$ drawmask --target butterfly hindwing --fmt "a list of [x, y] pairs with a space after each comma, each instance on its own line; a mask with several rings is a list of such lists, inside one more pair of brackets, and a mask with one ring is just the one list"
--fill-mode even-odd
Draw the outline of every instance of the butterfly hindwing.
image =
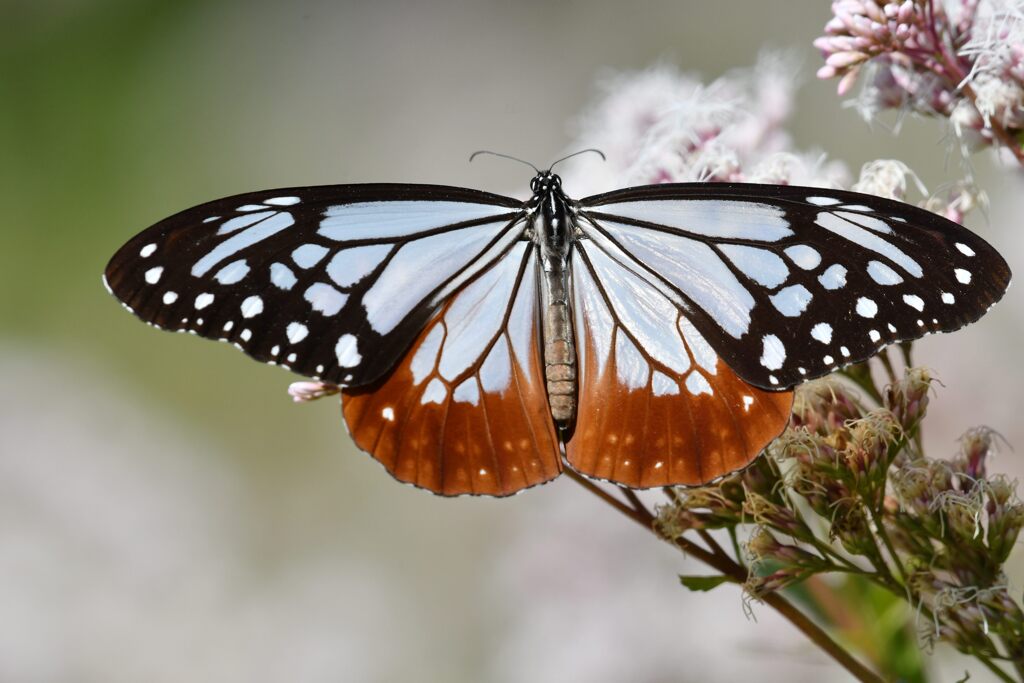
[[443, 495], [478, 494], [505, 496], [556, 477], [561, 471], [559, 444], [548, 409], [539, 349], [537, 281], [535, 246], [519, 241], [502, 260], [457, 291], [432, 318], [391, 374], [375, 385], [343, 391], [343, 413], [356, 445], [373, 455], [396, 478]]
[[377, 380], [393, 366], [445, 298], [474, 275], [490, 266], [514, 243], [522, 229], [522, 202], [482, 192], [439, 186], [380, 184], [294, 188], [238, 195], [198, 206], [161, 221], [132, 239], [114, 255], [104, 274], [108, 286], [127, 308], [146, 321], [159, 327], [231, 342], [259, 361], [279, 363], [300, 373], [344, 385], [361, 385]]
[[579, 352], [579, 410], [574, 432], [565, 449], [569, 465], [584, 474], [638, 488], [672, 485], [700, 485], [747, 465], [788, 424], [792, 393], [766, 391], [745, 383], [732, 372], [673, 302], [641, 277], [625, 268], [589, 239], [578, 242], [573, 258], [577, 345]]
[[990, 245], [966, 229], [931, 212], [896, 201], [841, 191], [781, 186], [708, 184], [654, 185], [618, 191], [580, 201], [580, 221], [583, 234], [671, 299], [686, 315], [727, 364], [746, 382], [768, 389], [782, 389], [872, 356], [885, 345], [934, 332], [952, 331], [981, 317], [1001, 296], [1011, 277], [1006, 263]]

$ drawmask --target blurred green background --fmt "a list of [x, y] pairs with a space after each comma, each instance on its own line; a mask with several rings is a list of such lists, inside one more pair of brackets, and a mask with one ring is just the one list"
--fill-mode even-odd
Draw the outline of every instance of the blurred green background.
[[[543, 163], [564, 152], [602, 74], [668, 62], [710, 79], [753, 62], [764, 47], [792, 48], [806, 65], [790, 130], [798, 148], [818, 147], [854, 170], [874, 158], [897, 157], [916, 170], [932, 190], [963, 175], [940, 123], [907, 121], [898, 137], [867, 126], [813, 74], [820, 61], [810, 44], [829, 17], [827, 2], [638, 2], [284, 2], [68, 0], [5, 4], [0, 37], [0, 428], [0, 680], [35, 681], [482, 681], [726, 681], [772, 669], [791, 680], [845, 680], [842, 674], [763, 608], [757, 622], [744, 619], [738, 591], [686, 594], [675, 582], [685, 563], [672, 549], [642, 536], [566, 479], [508, 500], [441, 499], [398, 484], [349, 442], [333, 400], [293, 407], [285, 390], [292, 376], [248, 360], [231, 348], [150, 330], [120, 309], [99, 284], [105, 261], [126, 238], [175, 211], [224, 195], [279, 186], [377, 181], [432, 182], [517, 194], [529, 178], [520, 165], [487, 160], [466, 164], [469, 152], [486, 146]], [[984, 423], [1024, 445], [1018, 410], [1023, 302], [1014, 288], [1007, 300], [978, 326], [919, 344], [920, 356], [944, 381], [926, 437], [930, 455], [952, 454], [959, 432]], [[974, 169], [993, 202], [988, 218], [977, 212], [970, 221], [1020, 269], [1020, 178], [980, 155]], [[965, 663], [940, 650], [936, 680], [956, 680]], [[992, 468], [1016, 475], [1024, 469], [1009, 450]]]

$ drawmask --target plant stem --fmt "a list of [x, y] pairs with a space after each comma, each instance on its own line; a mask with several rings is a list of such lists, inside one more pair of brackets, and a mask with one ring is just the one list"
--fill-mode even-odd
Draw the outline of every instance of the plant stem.
[[[762, 601], [777, 611], [813, 642], [860, 681], [867, 683], [883, 683], [883, 679], [865, 667], [830, 637], [827, 633], [778, 593], [769, 593], [762, 597]], [[681, 536], [670, 540], [685, 552], [717, 570], [736, 584], [744, 584], [747, 579], [747, 570], [726, 556], [706, 549]], [[641, 511], [622, 502], [593, 482], [567, 468], [566, 475], [640, 525], [664, 539], [654, 527], [655, 517], [645, 510]]]
[[869, 508], [869, 514], [876, 529], [876, 533], [882, 540], [892, 560], [896, 567], [900, 583], [905, 585], [907, 581], [906, 571], [900, 558], [884, 526], [881, 518], [876, 510]]
[[991, 660], [983, 655], [976, 653], [973, 655], [980, 661], [1001, 680], [1005, 681], [1008, 683], [1014, 683], [1014, 679]]

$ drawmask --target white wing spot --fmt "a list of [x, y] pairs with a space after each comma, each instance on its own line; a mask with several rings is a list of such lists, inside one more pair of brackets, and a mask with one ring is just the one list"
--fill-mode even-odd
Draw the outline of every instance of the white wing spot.
[[962, 284], [970, 284], [972, 279], [972, 275], [970, 271], [960, 268], [954, 269], [954, 272], [957, 280]]
[[770, 370], [776, 370], [782, 367], [786, 357], [786, 353], [785, 346], [776, 335], [770, 334], [763, 337], [763, 351], [760, 360], [761, 365]]
[[292, 270], [284, 264], [275, 262], [270, 265], [270, 278], [272, 283], [280, 289], [285, 290], [290, 290], [298, 280]]
[[146, 258], [150, 256], [156, 251], [157, 247], [156, 243], [151, 243], [146, 245], [141, 249], [139, 253], [141, 257]]
[[261, 297], [257, 295], [252, 295], [244, 300], [240, 307], [241, 313], [244, 318], [251, 318], [262, 313], [264, 307], [263, 302]]
[[651, 382], [652, 393], [654, 396], [677, 395], [680, 393], [677, 383], [661, 372], [654, 371]]
[[820, 196], [812, 196], [806, 198], [806, 201], [811, 204], [818, 206], [832, 206], [841, 203], [838, 199]]
[[173, 291], [169, 291], [164, 294], [162, 299], [164, 304], [173, 304], [178, 298], [178, 294]]
[[872, 299], [865, 297], [861, 297], [857, 299], [856, 308], [857, 315], [867, 318], [872, 318], [877, 314], [878, 310], [877, 304]]
[[421, 398], [421, 404], [434, 403], [439, 404], [443, 403], [447, 396], [447, 390], [445, 384], [435, 377], [427, 385]]
[[272, 347], [270, 351], [271, 355], [275, 357], [279, 355], [280, 351], [280, 346], [276, 345]]
[[194, 305], [197, 310], [200, 310], [210, 305], [214, 300], [214, 294], [204, 292], [198, 295], [195, 300]]
[[839, 264], [834, 264], [826, 269], [817, 279], [826, 290], [835, 290], [846, 286], [846, 279], [847, 269], [843, 266]]
[[952, 293], [946, 292], [942, 292], [941, 296], [941, 300], [946, 304], [955, 304], [955, 297]]
[[297, 204], [300, 202], [300, 198], [296, 196], [282, 196], [278, 197], [275, 197], [264, 200], [264, 204], [278, 206], [289, 206]]
[[830, 324], [823, 322], [819, 322], [811, 329], [811, 337], [824, 344], [828, 344], [831, 342], [833, 330]]
[[266, 208], [263, 205], [247, 204], [240, 206], [235, 210], [242, 212], [247, 212], [258, 211]]
[[906, 304], [919, 311], [923, 311], [924, 307], [924, 301], [919, 296], [915, 295], [904, 295], [903, 300]]
[[955, 245], [958, 250], [963, 254], [969, 257], [975, 256], [975, 251], [967, 245], [962, 243], [957, 242]]
[[307, 269], [312, 267], [325, 257], [329, 250], [324, 247], [314, 244], [304, 244], [294, 249], [291, 256], [293, 260], [300, 268]]
[[903, 277], [887, 265], [875, 260], [873, 260], [868, 263], [867, 271], [870, 277], [879, 285], [887, 286], [899, 284], [904, 281]]
[[339, 339], [335, 347], [335, 352], [338, 359], [339, 366], [349, 368], [358, 366], [363, 358], [358, 351], [358, 340], [353, 334], [343, 334]]
[[289, 343], [295, 344], [305, 339], [308, 334], [308, 329], [306, 325], [298, 322], [290, 322], [286, 328], [286, 333]]
[[876, 342], [880, 340], [881, 336], [877, 330], [873, 329], [869, 331], [869, 337], [872, 342]]
[[163, 267], [155, 267], [146, 271], [144, 277], [146, 282], [150, 284], [156, 284], [159, 280], [161, 276], [163, 271]]
[[241, 259], [232, 262], [224, 266], [216, 273], [215, 278], [218, 282], [224, 285], [229, 285], [234, 284], [242, 280], [249, 272], [250, 269], [245, 259]]
[[749, 410], [754, 401], [753, 397], [749, 395], [744, 395], [742, 396], [744, 411], [749, 413]]
[[888, 330], [892, 333], [894, 334], [898, 331], [897, 330], [893, 324], [889, 323], [887, 325]]
[[333, 287], [324, 283], [314, 283], [305, 291], [304, 296], [305, 300], [309, 302], [312, 308], [326, 316], [333, 316], [339, 312], [347, 300], [348, 296], [340, 292]]
[[480, 394], [476, 379], [477, 378], [471, 377], [464, 381], [453, 391], [452, 396], [453, 401], [463, 403], [468, 403], [475, 406], [480, 404]]
[[234, 321], [227, 321], [222, 328], [224, 332], [228, 332], [232, 329], [234, 325]]
[[297, 359], [297, 354], [293, 352], [294, 353], [290, 353], [286, 358], [286, 361], [290, 363], [294, 363]]
[[205, 225], [205, 223], [209, 223], [219, 219], [221, 217], [219, 216], [211, 216], [206, 218], [202, 221]]
[[714, 395], [713, 389], [704, 376], [698, 372], [693, 371], [688, 374], [685, 382], [686, 388], [692, 395], [697, 396], [703, 393]]
[[381, 415], [385, 420], [393, 422], [395, 418], [394, 411], [392, 407], [388, 406], [382, 409]]
[[823, 363], [828, 366], [830, 366], [834, 363], [834, 359], [831, 355], [827, 355], [823, 357]]
[[797, 284], [782, 289], [776, 294], [769, 297], [772, 304], [780, 313], [787, 317], [797, 317], [805, 310], [812, 298], [811, 293], [802, 285]]
[[779, 382], [778, 378], [773, 375], [769, 375], [769, 380], [770, 384], [774, 385], [778, 385], [780, 383]]
[[789, 270], [784, 260], [774, 253], [764, 249], [742, 245], [725, 244], [720, 247], [723, 252], [734, 265], [749, 278], [766, 287], [773, 288], [782, 284], [788, 278]]
[[845, 346], [841, 346], [840, 348], [840, 352], [843, 357], [849, 357], [850, 353], [849, 349]]
[[250, 340], [252, 336], [252, 331], [247, 328], [242, 330], [239, 336], [242, 340], [246, 342]]
[[821, 256], [819, 252], [808, 245], [799, 244], [786, 248], [784, 251], [793, 263], [804, 270], [812, 270], [818, 266], [821, 262]]
[[375, 269], [392, 250], [392, 244], [379, 244], [350, 248], [339, 251], [332, 257], [326, 268], [329, 276], [342, 289], [350, 287], [358, 282]]

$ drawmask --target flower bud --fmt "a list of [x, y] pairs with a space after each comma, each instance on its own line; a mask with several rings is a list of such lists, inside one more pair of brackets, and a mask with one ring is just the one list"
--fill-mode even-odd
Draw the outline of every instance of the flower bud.
[[909, 431], [915, 427], [924, 416], [929, 402], [929, 392], [932, 380], [930, 372], [925, 368], [909, 368], [905, 372], [902, 380], [886, 388], [885, 403], [895, 418], [904, 429]]
[[860, 506], [846, 504], [837, 506], [830, 531], [833, 537], [838, 539], [846, 551], [851, 554], [872, 557], [877, 555], [877, 548], [865, 513]]
[[954, 458], [952, 462], [955, 469], [973, 480], [985, 479], [987, 471], [986, 462], [989, 455], [995, 451], [995, 438], [999, 436], [997, 432], [986, 426], [980, 426], [968, 430], [959, 439], [960, 451]]
[[299, 381], [291, 384], [288, 389], [288, 393], [292, 396], [294, 402], [299, 403], [309, 402], [315, 400], [338, 393], [341, 389], [336, 385], [320, 381]]

